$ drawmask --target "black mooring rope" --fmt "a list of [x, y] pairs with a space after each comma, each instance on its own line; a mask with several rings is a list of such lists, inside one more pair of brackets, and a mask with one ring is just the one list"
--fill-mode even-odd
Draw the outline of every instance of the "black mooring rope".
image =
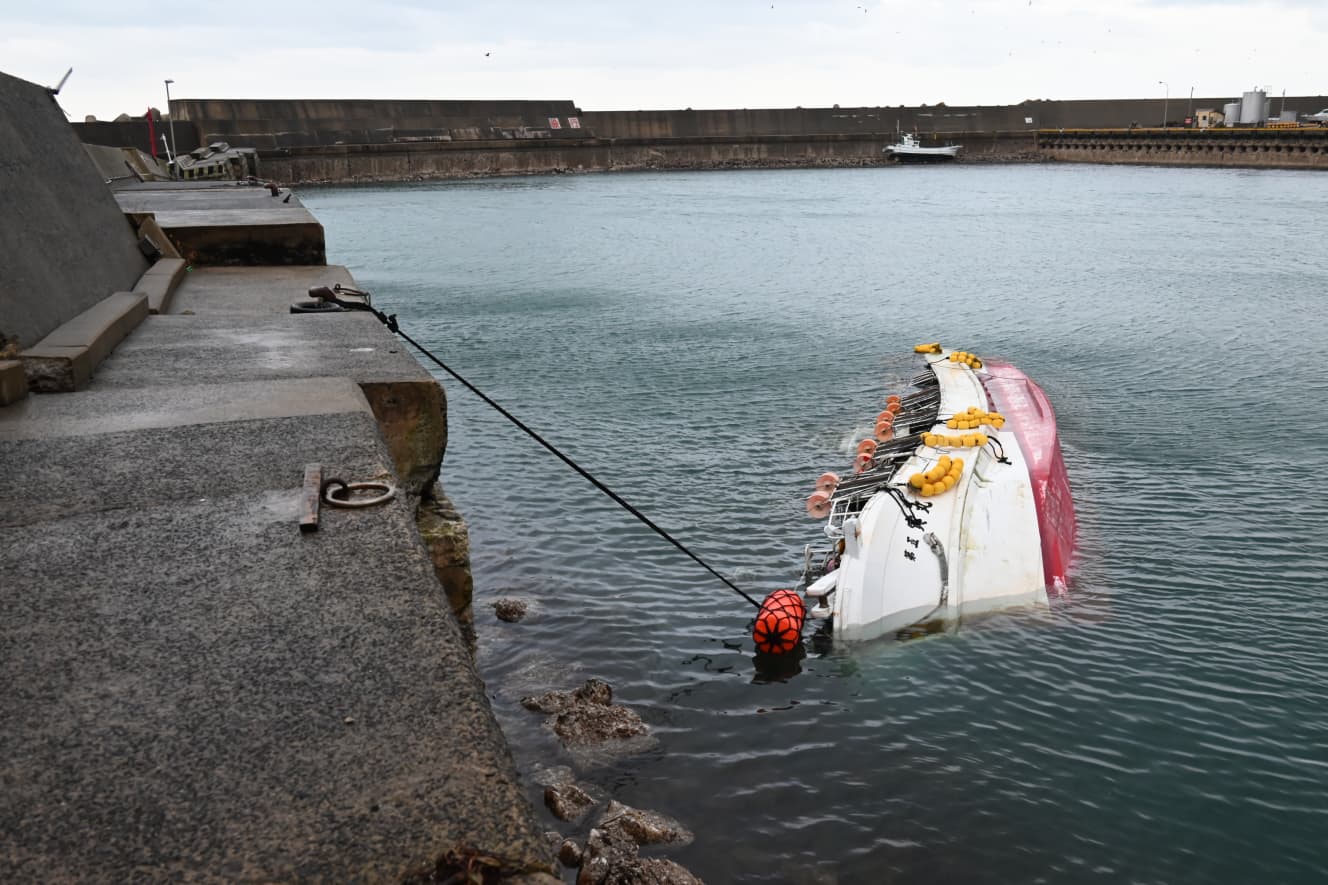
[[731, 581], [712, 567], [652, 520], [524, 423], [439, 359], [432, 353], [399, 328], [395, 314], [389, 316], [367, 304], [342, 301], [319, 292], [317, 296], [336, 303], [348, 309], [369, 311], [377, 317], [389, 330], [398, 335], [542, 446], [565, 463], [607, 496], [753, 605], [759, 609], [761, 604]]

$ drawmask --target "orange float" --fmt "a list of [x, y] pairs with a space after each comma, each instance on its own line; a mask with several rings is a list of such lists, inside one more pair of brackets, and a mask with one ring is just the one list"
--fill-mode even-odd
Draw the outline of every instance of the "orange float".
[[801, 634], [806, 615], [805, 603], [797, 593], [790, 589], [783, 589], [772, 592], [762, 603], [753, 627], [753, 638], [758, 652], [769, 655], [783, 655], [792, 651], [801, 643]]
[[831, 513], [831, 496], [828, 492], [816, 491], [809, 496], [806, 502], [806, 508], [809, 515], [818, 519], [824, 519]]
[[816, 490], [829, 493], [833, 492], [840, 482], [840, 478], [838, 474], [833, 472], [826, 472], [819, 477], [816, 484]]
[[859, 442], [856, 450], [859, 455], [864, 453], [873, 454], [877, 448], [877, 444], [876, 440], [868, 438]]

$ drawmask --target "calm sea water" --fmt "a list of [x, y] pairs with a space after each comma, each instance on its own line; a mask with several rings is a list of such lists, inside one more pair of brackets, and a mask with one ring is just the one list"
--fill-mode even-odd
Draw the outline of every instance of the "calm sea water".
[[[852, 442], [912, 369], [912, 344], [933, 340], [1020, 365], [1045, 388], [1056, 408], [1082, 532], [1070, 603], [1046, 611], [1000, 614], [938, 639], [873, 642], [809, 654], [791, 679], [758, 678], [747, 633], [752, 608], [451, 382], [445, 484], [471, 524], [482, 673], [540, 815], [540, 769], [563, 764], [608, 796], [673, 815], [697, 832], [694, 844], [668, 853], [710, 882], [1316, 882], [1328, 879], [1328, 511], [1321, 482], [1328, 453], [1326, 174], [1079, 166], [964, 167], [572, 176], [306, 191], [300, 195], [326, 226], [330, 260], [345, 264], [408, 331], [756, 596], [796, 580], [803, 545], [818, 532], [801, 505], [819, 472], [848, 466]], [[601, 676], [652, 726], [658, 746], [625, 760], [572, 760], [519, 697]], [[531, 600], [533, 613], [519, 625], [497, 622], [488, 604], [505, 595]]]

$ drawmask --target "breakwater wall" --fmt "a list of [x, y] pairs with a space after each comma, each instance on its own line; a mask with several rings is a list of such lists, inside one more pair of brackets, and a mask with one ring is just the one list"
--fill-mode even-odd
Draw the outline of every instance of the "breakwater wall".
[[[189, 128], [191, 143], [221, 142], [258, 148], [264, 176], [290, 183], [368, 182], [573, 171], [872, 165], [886, 162], [881, 150], [902, 132], [917, 132], [925, 143], [952, 143], [964, 146], [963, 160], [1011, 162], [1065, 159], [1064, 153], [1040, 148], [1038, 132], [1066, 129], [1122, 129], [1182, 121], [1194, 109], [1222, 106], [1227, 96], [1192, 99], [1029, 101], [1003, 106], [963, 106], [583, 111], [571, 101], [250, 100], [177, 99], [171, 102], [178, 132]], [[1328, 105], [1328, 96], [1302, 96], [1276, 100], [1275, 109], [1307, 113]]]
[[[172, 132], [169, 122], [158, 123], [151, 127], [143, 118], [132, 120], [114, 121], [75, 122], [71, 124], [82, 143], [110, 147], [130, 147], [165, 160], [167, 153], [162, 137], [166, 137], [166, 144], [170, 143]], [[197, 128], [190, 124], [177, 123], [174, 128], [174, 146], [170, 149], [183, 154], [191, 152], [202, 145]]]
[[1049, 159], [1062, 162], [1274, 168], [1328, 169], [1328, 127], [1292, 129], [1106, 129], [1047, 131], [1038, 134], [1037, 151]]
[[590, 133], [579, 126], [580, 110], [569, 100], [459, 101], [396, 100], [174, 100], [170, 106], [178, 124], [195, 126], [203, 144], [221, 141], [265, 151], [360, 144], [471, 141], [498, 139], [540, 140], [586, 138]]
[[[633, 137], [650, 139], [689, 137], [804, 135], [827, 133], [871, 133], [891, 135], [903, 131], [947, 136], [977, 133], [1033, 133], [1040, 129], [1081, 128], [1120, 128], [1159, 125], [1167, 118], [1179, 126], [1191, 109], [1219, 107], [1231, 98], [1159, 99], [1057, 101], [1037, 100], [1002, 106], [948, 106], [889, 107], [695, 110], [656, 110], [584, 112], [582, 120], [597, 136], [613, 138]], [[1311, 113], [1328, 105], [1328, 96], [1302, 96], [1276, 100], [1273, 109]]]
[[[888, 162], [882, 148], [894, 138], [871, 134], [862, 136], [703, 137], [664, 139], [585, 139], [569, 144], [505, 141], [440, 144], [344, 145], [328, 148], [304, 148], [267, 152], [262, 159], [264, 174], [282, 181], [309, 183], [399, 181], [493, 175], [573, 172], [881, 165]], [[964, 145], [966, 161], [1036, 160], [1033, 133], [972, 133], [945, 140]]]
[[[1161, 126], [1165, 118], [1177, 125], [1194, 109], [1220, 106], [1231, 97], [1200, 97], [1191, 99], [1144, 99], [1057, 101], [1031, 100], [1012, 105], [982, 106], [931, 106], [583, 111], [571, 101], [244, 100], [175, 99], [170, 106], [178, 125], [196, 126], [200, 144], [221, 140], [261, 149], [430, 141], [627, 139], [849, 135], [893, 136], [900, 132], [948, 134], [1037, 131], [1041, 129]], [[1328, 105], [1328, 95], [1277, 98], [1273, 109], [1309, 113]]]
[[367, 182], [574, 171], [872, 165], [887, 162], [882, 149], [902, 131], [919, 131], [925, 139], [963, 144], [968, 160], [1035, 160], [1035, 127], [1025, 112], [1002, 108], [854, 108], [584, 112], [569, 101], [489, 102], [176, 100], [171, 105], [180, 125], [194, 126], [202, 143], [221, 140], [258, 148], [265, 176], [291, 183]]

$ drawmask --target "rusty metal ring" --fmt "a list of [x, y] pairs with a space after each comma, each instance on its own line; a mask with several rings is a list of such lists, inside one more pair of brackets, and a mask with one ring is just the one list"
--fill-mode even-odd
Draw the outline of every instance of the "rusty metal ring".
[[[324, 483], [323, 500], [331, 506], [354, 509], [376, 506], [391, 501], [395, 494], [395, 488], [392, 484], [381, 481], [373, 481], [345, 483], [339, 480], [329, 480]], [[350, 496], [354, 491], [380, 491], [378, 495], [366, 498], [352, 499]], [[339, 485], [347, 497], [343, 498], [334, 497], [332, 485]]]

